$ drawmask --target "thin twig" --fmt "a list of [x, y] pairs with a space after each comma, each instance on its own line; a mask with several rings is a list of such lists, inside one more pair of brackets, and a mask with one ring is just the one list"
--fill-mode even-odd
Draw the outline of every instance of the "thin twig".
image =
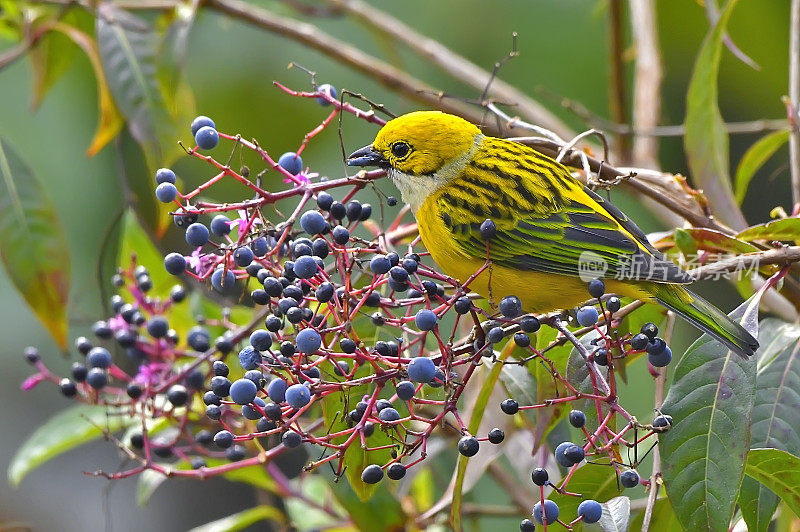
[[800, 0], [792, 0], [791, 6], [790, 27], [789, 94], [789, 104], [787, 108], [789, 112], [789, 119], [793, 126], [791, 131], [790, 144], [790, 165], [793, 203], [796, 207], [800, 202], [800, 129], [797, 124], [797, 111], [800, 104]]
[[724, 273], [737, 272], [743, 272], [767, 265], [785, 265], [800, 261], [800, 247], [796, 246], [787, 246], [785, 247], [759, 252], [741, 254], [720, 261], [693, 269], [688, 272], [696, 279], [702, 279], [706, 278], [717, 277]]

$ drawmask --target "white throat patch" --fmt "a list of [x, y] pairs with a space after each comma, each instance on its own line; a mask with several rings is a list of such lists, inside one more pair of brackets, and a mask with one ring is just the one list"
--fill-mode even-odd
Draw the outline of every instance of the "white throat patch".
[[416, 176], [407, 174], [391, 168], [386, 172], [401, 193], [403, 201], [409, 205], [413, 213], [417, 212], [427, 198], [442, 186], [458, 176], [483, 140], [484, 135], [480, 134], [475, 136], [475, 141], [472, 147], [460, 157], [445, 165], [432, 175], [422, 175]]

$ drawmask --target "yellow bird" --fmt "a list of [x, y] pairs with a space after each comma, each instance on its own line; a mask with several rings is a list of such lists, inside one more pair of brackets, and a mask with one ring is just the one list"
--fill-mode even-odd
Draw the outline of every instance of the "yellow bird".
[[[380, 130], [372, 144], [354, 152], [347, 160], [351, 166], [377, 166], [385, 169], [415, 215], [423, 243], [443, 271], [463, 283], [489, 260], [491, 264], [469, 287], [494, 302], [508, 295], [517, 295], [527, 312], [543, 312], [574, 307], [587, 299], [587, 282], [594, 277], [603, 278], [608, 292], [660, 304], [671, 309], [742, 356], [752, 355], [759, 345], [754, 337], [714, 306], [685, 288], [693, 279], [651, 245], [642, 231], [618, 209], [574, 178], [563, 165], [523, 144], [483, 135], [477, 126], [459, 117], [435, 111], [416, 111], [391, 120]], [[492, 230], [481, 233], [481, 224]]]

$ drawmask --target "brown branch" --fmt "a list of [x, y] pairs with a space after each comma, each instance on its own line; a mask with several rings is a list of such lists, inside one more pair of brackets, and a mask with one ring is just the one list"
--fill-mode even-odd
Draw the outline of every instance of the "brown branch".
[[702, 279], [714, 277], [726, 273], [749, 270], [768, 265], [784, 265], [800, 261], [800, 246], [788, 246], [760, 252], [747, 253], [735, 256], [710, 264], [699, 267], [688, 271], [695, 279]]
[[[632, 36], [636, 52], [634, 79], [633, 130], [651, 130], [658, 125], [661, 110], [660, 101], [660, 93], [662, 78], [662, 68], [659, 48], [655, 4], [654, 0], [630, 0], [629, 5]], [[634, 140], [632, 159], [637, 166], [658, 168], [658, 141], [652, 136], [637, 135]]]
[[[421, 34], [400, 20], [360, 0], [328, 0], [328, 3], [345, 11], [378, 30], [380, 33], [402, 43], [453, 77], [482, 92], [491, 79], [491, 73], [454, 52], [439, 42]], [[529, 121], [551, 130], [564, 137], [570, 137], [575, 134], [566, 124], [540, 104], [515, 87], [498, 79], [493, 79], [487, 95], [493, 99], [514, 104], [517, 112]]]
[[790, 167], [793, 203], [796, 207], [800, 202], [800, 129], [797, 124], [797, 111], [800, 106], [800, 0], [792, 0], [791, 6], [790, 25], [789, 93], [789, 103], [787, 107], [790, 122], [793, 126], [791, 131], [790, 144]]
[[[622, 0], [610, 0], [608, 5], [609, 11], [609, 61], [610, 65], [609, 72], [609, 108], [611, 119], [618, 123], [627, 123], [625, 67], [623, 63], [624, 45], [623, 41]], [[619, 135], [616, 140], [616, 145], [618, 156], [623, 162], [628, 163], [631, 157], [630, 146], [630, 138]]]

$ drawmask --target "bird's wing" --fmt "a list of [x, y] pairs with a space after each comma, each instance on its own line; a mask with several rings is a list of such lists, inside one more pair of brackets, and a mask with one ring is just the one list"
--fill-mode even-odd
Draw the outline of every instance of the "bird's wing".
[[653, 247], [639, 228], [614, 206], [576, 181], [562, 165], [530, 148], [498, 139], [491, 140], [504, 143], [501, 150], [489, 148], [480, 152], [466, 166], [462, 174], [437, 192], [436, 199], [439, 215], [460, 248], [468, 256], [482, 258], [487, 256], [487, 242], [481, 238], [479, 227], [484, 220], [491, 219], [496, 227], [496, 234], [488, 243], [488, 257], [493, 263], [514, 269], [573, 275], [587, 274], [588, 269], [603, 270], [597, 276], [624, 280], [675, 283], [689, 283], [693, 279]]

